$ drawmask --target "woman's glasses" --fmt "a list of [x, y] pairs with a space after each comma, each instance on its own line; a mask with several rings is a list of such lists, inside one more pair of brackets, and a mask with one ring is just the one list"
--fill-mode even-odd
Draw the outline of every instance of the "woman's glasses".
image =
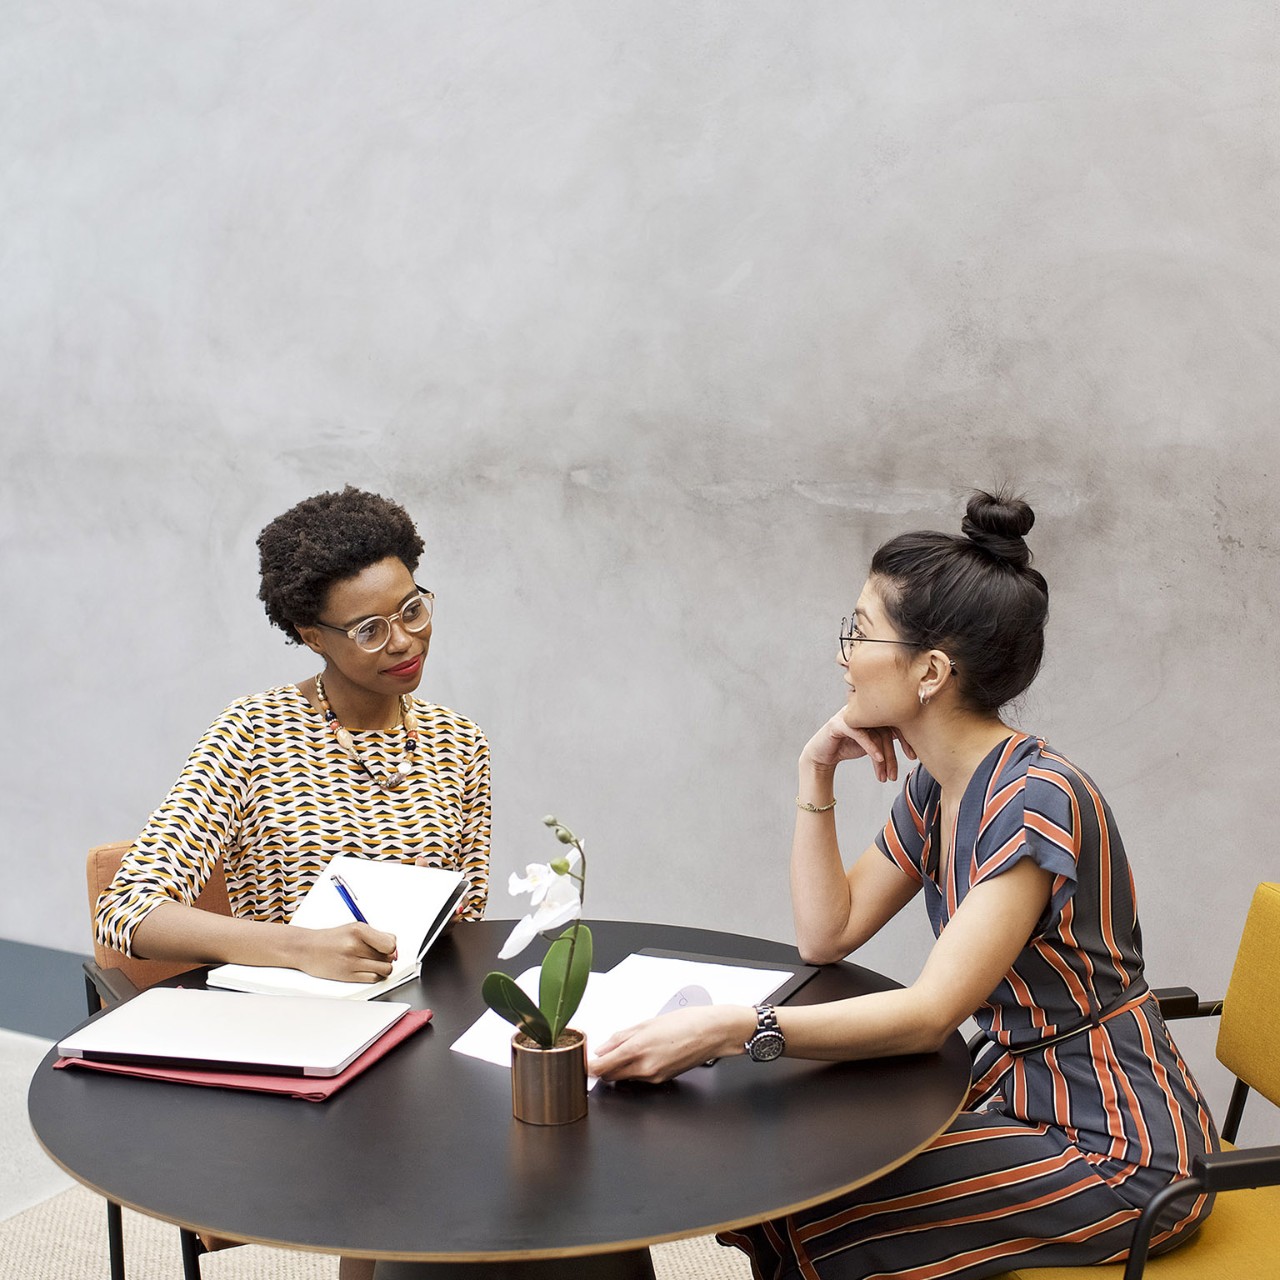
[[906, 641], [894, 639], [884, 639], [868, 637], [861, 633], [855, 620], [845, 617], [841, 623], [840, 643], [843, 662], [848, 662], [852, 654], [855, 645], [862, 643], [881, 643], [900, 644], [918, 648], [919, 646]]
[[390, 640], [392, 624], [398, 621], [406, 632], [417, 634], [426, 629], [432, 618], [434, 597], [433, 593], [416, 585], [417, 593], [404, 602], [398, 612], [388, 616], [371, 616], [360, 621], [348, 629], [317, 621], [314, 625], [337, 631], [348, 636], [363, 652], [374, 653], [381, 651]]
[[[862, 643], [884, 643], [904, 645], [918, 649], [926, 647], [915, 643], [897, 639], [867, 637], [860, 632], [855, 620], [845, 617], [841, 621], [840, 643], [843, 662], [848, 662], [856, 645]], [[948, 658], [950, 668], [953, 673], [957, 671], [954, 661]]]

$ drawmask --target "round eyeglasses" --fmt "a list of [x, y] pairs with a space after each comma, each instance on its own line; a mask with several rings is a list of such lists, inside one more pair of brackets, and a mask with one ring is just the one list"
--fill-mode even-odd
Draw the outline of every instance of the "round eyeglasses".
[[855, 645], [862, 643], [884, 643], [905, 645], [909, 647], [918, 648], [919, 646], [907, 641], [895, 639], [885, 639], [868, 637], [861, 633], [855, 620], [845, 617], [841, 621], [840, 643], [843, 662], [848, 662], [852, 654]]
[[317, 621], [314, 625], [346, 634], [363, 652], [376, 653], [382, 650], [390, 640], [392, 624], [398, 621], [405, 631], [412, 634], [422, 633], [432, 621], [434, 594], [416, 584], [416, 593], [403, 602], [399, 610], [389, 616], [370, 616], [347, 628]]

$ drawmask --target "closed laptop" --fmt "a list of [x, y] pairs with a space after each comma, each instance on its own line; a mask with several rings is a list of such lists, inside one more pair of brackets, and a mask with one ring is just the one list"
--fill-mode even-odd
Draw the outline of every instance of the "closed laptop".
[[408, 1004], [376, 1001], [328, 1001], [305, 997], [277, 996], [154, 986], [102, 1015], [61, 1041], [56, 1048], [63, 1057], [153, 1066], [321, 1077], [338, 1075], [409, 1010]]

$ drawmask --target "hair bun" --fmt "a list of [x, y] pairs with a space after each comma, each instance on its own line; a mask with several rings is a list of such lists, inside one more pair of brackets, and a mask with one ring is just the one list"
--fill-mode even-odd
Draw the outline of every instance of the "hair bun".
[[985, 552], [1020, 571], [1027, 569], [1031, 562], [1031, 553], [1024, 540], [1034, 523], [1034, 512], [1026, 502], [1003, 491], [992, 494], [976, 490], [969, 500], [961, 526], [962, 533]]

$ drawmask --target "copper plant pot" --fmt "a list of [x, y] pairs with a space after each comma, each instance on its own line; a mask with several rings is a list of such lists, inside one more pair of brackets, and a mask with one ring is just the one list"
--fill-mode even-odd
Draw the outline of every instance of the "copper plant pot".
[[541, 1125], [567, 1124], [581, 1119], [587, 1113], [586, 1058], [585, 1037], [580, 1031], [565, 1029], [552, 1049], [544, 1048], [523, 1032], [516, 1032], [512, 1038], [512, 1104], [514, 1117], [522, 1122]]

